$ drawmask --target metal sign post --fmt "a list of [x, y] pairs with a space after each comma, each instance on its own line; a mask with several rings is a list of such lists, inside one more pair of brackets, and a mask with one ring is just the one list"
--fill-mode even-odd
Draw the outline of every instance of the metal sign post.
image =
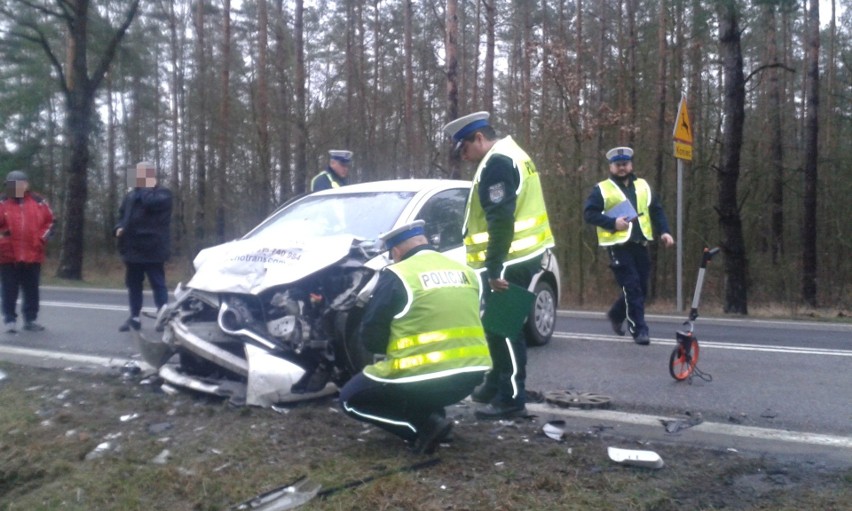
[[682, 95], [673, 132], [674, 155], [677, 160], [677, 216], [676, 239], [676, 310], [679, 312], [683, 310], [683, 284], [682, 280], [683, 266], [683, 160], [692, 161], [693, 132], [690, 123], [685, 95]]

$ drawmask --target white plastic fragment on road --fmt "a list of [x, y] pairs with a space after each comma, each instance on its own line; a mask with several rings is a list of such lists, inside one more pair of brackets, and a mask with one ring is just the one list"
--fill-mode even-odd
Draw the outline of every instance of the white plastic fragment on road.
[[171, 457], [171, 453], [169, 449], [165, 449], [156, 456], [150, 461], [154, 464], [163, 465], [167, 464], [168, 461]]
[[565, 428], [566, 422], [563, 420], [554, 420], [546, 423], [543, 427], [543, 431], [547, 437], [557, 441], [562, 441], [565, 437]]
[[294, 483], [283, 487], [276, 488], [230, 508], [230, 511], [282, 511], [296, 508], [301, 506], [316, 497], [317, 494], [321, 488], [321, 485], [306, 478], [302, 478]]
[[614, 447], [608, 447], [608, 454], [611, 460], [622, 464], [648, 468], [659, 469], [663, 467], [664, 463], [662, 459], [656, 452], [644, 450], [637, 450], [625, 449]]

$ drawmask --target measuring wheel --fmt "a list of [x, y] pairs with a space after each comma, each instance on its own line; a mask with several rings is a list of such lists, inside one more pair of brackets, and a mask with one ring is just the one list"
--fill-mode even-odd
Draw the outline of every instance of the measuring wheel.
[[552, 391], [545, 393], [545, 398], [546, 402], [557, 406], [566, 408], [571, 407], [588, 409], [591, 408], [601, 408], [608, 407], [611, 401], [611, 397], [609, 396], [586, 392], [582, 392], [567, 390], [561, 390], [557, 391]]
[[695, 370], [699, 356], [699, 345], [697, 339], [689, 335], [678, 332], [678, 343], [670, 355], [669, 368], [670, 373], [673, 378], [679, 381], [689, 378]]

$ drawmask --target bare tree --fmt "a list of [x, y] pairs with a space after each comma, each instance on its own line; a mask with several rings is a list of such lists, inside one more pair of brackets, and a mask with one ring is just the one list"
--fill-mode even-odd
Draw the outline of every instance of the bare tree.
[[306, 109], [306, 80], [304, 34], [304, 0], [296, 0], [294, 15], [294, 30], [296, 58], [295, 87], [296, 96], [295, 113], [296, 120], [295, 141], [295, 169], [294, 182], [296, 195], [306, 192], [308, 171], [307, 167], [307, 132]]
[[270, 206], [271, 186], [271, 154], [269, 116], [270, 107], [269, 92], [268, 35], [268, 28], [269, 24], [267, 0], [258, 0], [258, 35], [257, 88], [256, 125], [258, 140], [259, 175], [256, 176], [254, 189], [256, 200], [254, 209], [256, 222], [260, 220], [267, 214]]
[[810, 306], [817, 306], [817, 211], [819, 104], [820, 99], [819, 54], [820, 45], [819, 30], [819, 1], [810, 0], [806, 20], [807, 102], [804, 138], [804, 175], [802, 241], [802, 300]]
[[[90, 147], [96, 94], [116, 54], [117, 49], [137, 13], [140, 0], [132, 0], [117, 29], [112, 32], [100, 56], [97, 56], [95, 65], [90, 68], [89, 40], [91, 36], [89, 26], [91, 0], [58, 0], [41, 3], [19, 0], [15, 9], [3, 7], [2, 14], [18, 24], [15, 35], [39, 44], [53, 67], [65, 100], [65, 131], [70, 149], [70, 156], [67, 165], [66, 197], [62, 218], [61, 245], [57, 277], [76, 280], [82, 279], [85, 215], [88, 192], [87, 179], [90, 161]], [[67, 30], [66, 43], [64, 49], [65, 63], [60, 62], [61, 57], [55, 50], [45, 28], [34, 21], [40, 17], [60, 21]]]
[[725, 265], [725, 312], [747, 314], [747, 261], [737, 191], [743, 135], [745, 92], [745, 82], [740, 38], [739, 13], [735, 0], [720, 0], [717, 5], [719, 24], [719, 39], [723, 73], [723, 121], [720, 163], [718, 169], [718, 200], [717, 211], [723, 237], [722, 243]]
[[[770, 253], [773, 266], [778, 264], [784, 252], [784, 162], [783, 129], [781, 82], [779, 76], [782, 70], [776, 66], [767, 71], [769, 75], [768, 86], [768, 108], [769, 120], [768, 127], [769, 149], [769, 158], [772, 169], [772, 178], [770, 197], [771, 210], [770, 227]], [[776, 64], [780, 58], [777, 48], [776, 7], [772, 4], [765, 4], [764, 9], [767, 49], [767, 64]]]
[[[447, 104], [446, 119], [448, 122], [458, 117], [458, 64], [457, 55], [458, 27], [457, 0], [447, 0], [446, 11], [446, 42], [445, 40], [446, 54]], [[449, 161], [450, 178], [459, 178], [460, 174], [458, 162], [451, 157]]]
[[486, 13], [486, 52], [484, 64], [483, 89], [483, 109], [490, 112], [494, 110], [494, 71], [496, 36], [496, 9], [495, 4], [496, 0], [482, 0]]

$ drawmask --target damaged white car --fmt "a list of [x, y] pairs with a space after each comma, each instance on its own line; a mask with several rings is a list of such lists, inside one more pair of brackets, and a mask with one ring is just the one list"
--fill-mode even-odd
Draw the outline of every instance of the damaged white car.
[[[354, 339], [365, 304], [369, 299], [380, 269], [391, 262], [377, 235], [417, 219], [424, 220], [428, 238], [436, 248], [464, 262], [462, 225], [471, 182], [450, 180], [395, 180], [360, 184], [304, 195], [284, 205], [241, 239], [200, 251], [194, 261], [196, 272], [187, 285], [177, 285], [174, 302], [161, 309], [156, 323], [163, 332], [161, 340], [139, 336], [140, 348], [147, 362], [159, 369], [159, 375], [171, 385], [228, 397], [234, 402], [265, 406], [308, 399], [332, 393], [373, 359]], [[529, 345], [545, 345], [553, 333], [560, 288], [558, 264], [549, 251], [529, 288], [536, 296], [523, 332]]]

